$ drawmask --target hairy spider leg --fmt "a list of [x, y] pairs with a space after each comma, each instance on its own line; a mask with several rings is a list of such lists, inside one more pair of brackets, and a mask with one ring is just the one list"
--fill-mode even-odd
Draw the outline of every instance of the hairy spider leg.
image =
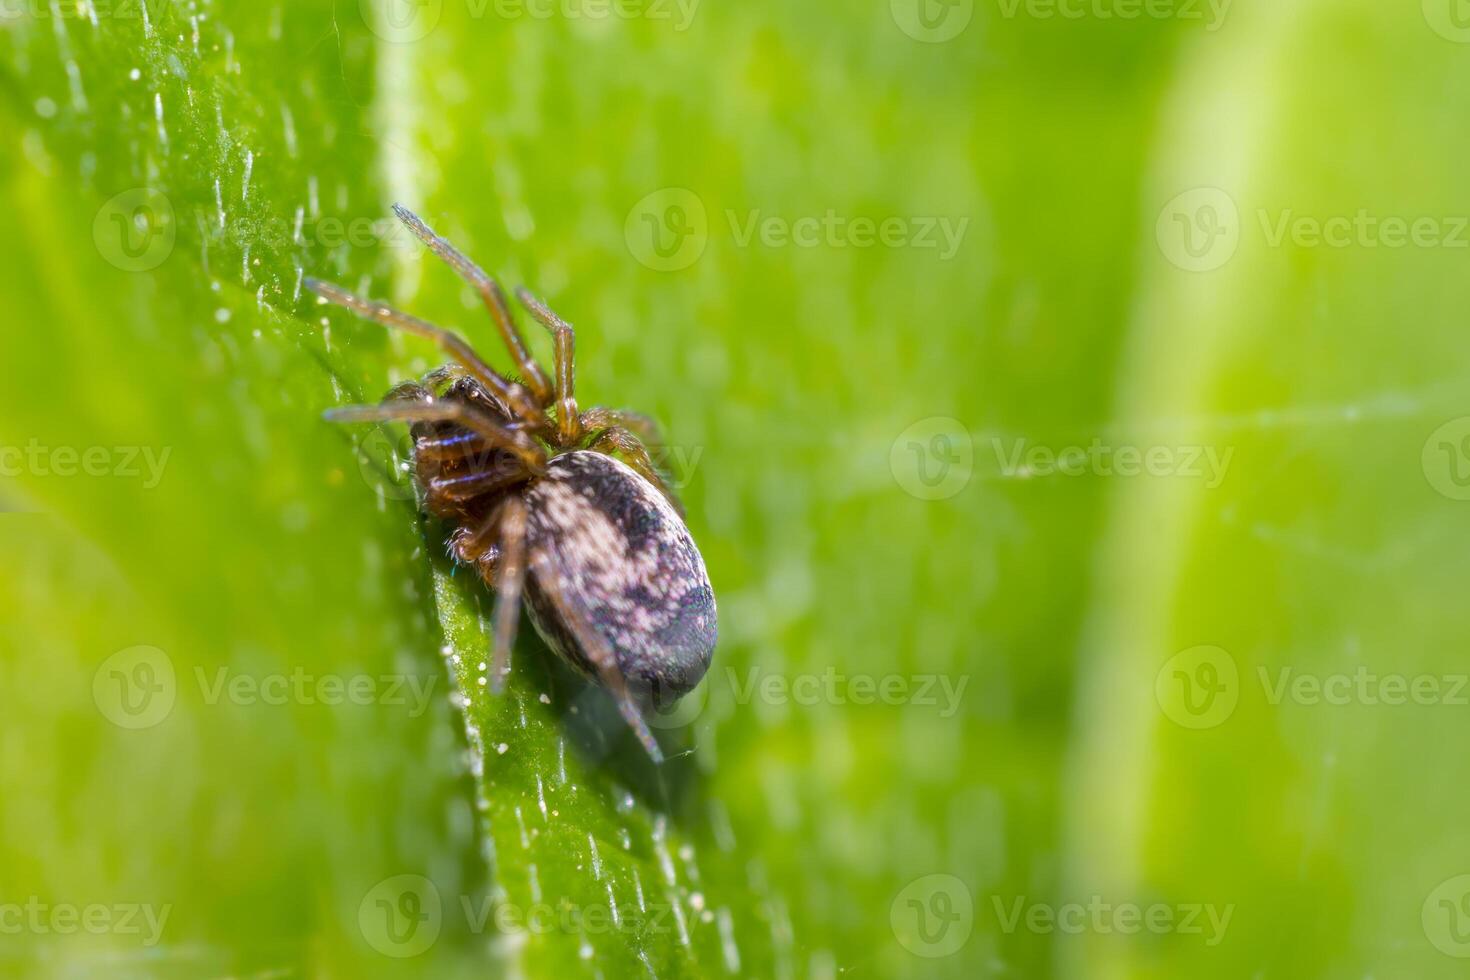
[[575, 445], [582, 435], [581, 421], [574, 395], [575, 367], [575, 335], [572, 327], [553, 312], [522, 285], [514, 291], [519, 301], [551, 334], [555, 342], [556, 414], [562, 445], [568, 447]]
[[561, 589], [555, 565], [548, 560], [544, 553], [533, 551], [530, 556], [530, 564], [536, 573], [536, 585], [546, 593], [559, 612], [561, 620], [571, 632], [593, 665], [599, 678], [612, 695], [624, 719], [655, 764], [662, 764], [663, 756], [617, 664], [615, 654], [600, 634], [591, 627], [585, 610]]
[[623, 427], [614, 425], [601, 432], [588, 448], [593, 451], [616, 456], [661, 492], [682, 518], [684, 513], [682, 505], [652, 461], [644, 444], [632, 433]]
[[521, 498], [515, 495], [506, 498], [498, 516], [498, 566], [495, 577], [496, 604], [494, 614], [494, 646], [490, 679], [491, 690], [498, 695], [502, 691], [510, 669], [510, 659], [519, 622], [521, 597], [526, 575], [525, 548], [527, 533], [527, 506]]
[[447, 422], [455, 423], [473, 431], [491, 445], [508, 451], [521, 461], [529, 472], [538, 474], [545, 470], [546, 452], [523, 432], [507, 428], [494, 418], [475, 406], [456, 401], [412, 402], [399, 401], [375, 405], [345, 406], [327, 410], [323, 416], [331, 421], [347, 423], [374, 421]]
[[503, 377], [487, 364], [464, 339], [454, 333], [397, 310], [383, 303], [361, 298], [333, 284], [307, 277], [303, 284], [315, 294], [360, 316], [431, 340], [509, 407], [514, 414], [531, 423], [544, 424], [542, 410], [524, 387]]
[[544, 407], [551, 399], [552, 389], [543, 371], [531, 355], [515, 323], [504, 294], [497, 281], [441, 236], [428, 227], [416, 214], [399, 204], [395, 204], [392, 211], [421, 241], [479, 293], [493, 320], [502, 339], [538, 403]]
[[[656, 486], [670, 502], [681, 517], [685, 514], [682, 504], [673, 488], [667, 466], [652, 458], [648, 448], [663, 449], [666, 445], [659, 425], [652, 417], [633, 411], [594, 407], [582, 413], [581, 420], [585, 432], [595, 433], [596, 437], [588, 448], [606, 453], [609, 448], [620, 451], [630, 458], [629, 465]], [[604, 432], [614, 428], [622, 428], [622, 432], [611, 436], [608, 443], [602, 444]]]

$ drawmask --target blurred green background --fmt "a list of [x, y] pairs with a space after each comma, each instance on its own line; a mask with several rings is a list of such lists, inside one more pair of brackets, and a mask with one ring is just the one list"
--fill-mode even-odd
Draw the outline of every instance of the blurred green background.
[[[0, 973], [60, 977], [1459, 977], [1470, 954], [1470, 709], [1461, 594], [1470, 561], [1470, 334], [1464, 329], [1470, 240], [1470, 12], [1460, 0], [896, 0], [718, 3], [713, 0], [0, 0], [0, 365]], [[507, 694], [483, 690], [491, 595], [443, 557], [444, 527], [419, 518], [397, 459], [402, 433], [327, 426], [322, 409], [376, 397], [441, 362], [434, 349], [319, 306], [299, 287], [303, 273], [336, 280], [462, 330], [508, 369], [474, 296], [387, 218], [401, 200], [509, 283], [526, 283], [578, 326], [580, 401], [643, 409], [665, 422], [672, 468], [721, 601], [721, 646], [706, 684], [656, 725], [671, 761], [653, 768], [607, 704], [523, 629]]]

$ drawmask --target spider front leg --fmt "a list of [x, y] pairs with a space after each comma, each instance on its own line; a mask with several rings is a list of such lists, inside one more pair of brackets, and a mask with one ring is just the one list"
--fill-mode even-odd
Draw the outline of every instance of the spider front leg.
[[432, 341], [486, 387], [509, 411], [532, 425], [544, 423], [540, 405], [524, 386], [510, 381], [491, 368], [465, 340], [456, 334], [379, 302], [361, 298], [333, 284], [309, 277], [304, 280], [305, 287], [321, 298], [344, 308], [363, 318], [411, 333]]
[[515, 324], [499, 284], [476, 264], [425, 224], [418, 216], [401, 205], [395, 204], [392, 211], [426, 246], [449, 265], [479, 293], [497, 327], [501, 337], [537, 402], [544, 405], [551, 398], [551, 387], [539, 365], [530, 354]]
[[587, 448], [591, 450], [615, 457], [621, 460], [660, 491], [682, 517], [684, 513], [681, 502], [651, 458], [645, 445], [629, 430], [619, 425], [613, 425], [600, 433]]
[[490, 415], [471, 405], [454, 401], [415, 401], [399, 400], [376, 405], [345, 406], [329, 410], [323, 414], [329, 421], [344, 422], [384, 421], [435, 422], [453, 422], [476, 433], [492, 447], [504, 449], [522, 462], [529, 473], [540, 473], [545, 469], [546, 452], [522, 431], [509, 428]]
[[574, 395], [574, 360], [575, 338], [573, 328], [524, 287], [518, 287], [515, 292], [518, 299], [551, 334], [555, 343], [556, 414], [561, 444], [566, 447], [574, 446], [580, 439], [583, 431]]

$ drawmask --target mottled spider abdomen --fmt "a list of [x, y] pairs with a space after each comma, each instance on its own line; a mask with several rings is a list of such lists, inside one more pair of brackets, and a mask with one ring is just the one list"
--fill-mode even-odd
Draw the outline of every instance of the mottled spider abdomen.
[[529, 577], [527, 595], [532, 622], [549, 645], [568, 662], [594, 677], [600, 676], [595, 653], [584, 648], [567, 624], [582, 623], [604, 641], [631, 693], [658, 705], [668, 705], [697, 685], [709, 666], [717, 637], [716, 605], [704, 563], [684, 523], [660, 491], [619, 460], [598, 452], [574, 451], [551, 458], [544, 475], [527, 488]]

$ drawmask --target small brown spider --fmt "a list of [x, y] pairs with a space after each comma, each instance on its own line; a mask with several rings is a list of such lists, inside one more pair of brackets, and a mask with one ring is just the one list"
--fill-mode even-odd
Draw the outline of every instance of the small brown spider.
[[455, 525], [448, 547], [456, 559], [472, 566], [497, 593], [491, 687], [502, 690], [524, 594], [534, 627], [557, 655], [610, 690], [625, 718], [655, 762], [663, 759], [641, 712], [648, 706], [667, 707], [698, 684], [710, 662], [718, 633], [715, 600], [702, 558], [684, 523], [675, 496], [653, 464], [642, 438], [658, 443], [656, 428], [646, 416], [597, 407], [580, 413], [574, 397], [574, 336], [572, 328], [522, 287], [515, 294], [535, 319], [549, 330], [555, 342], [555, 386], [528, 352], [498, 283], [406, 209], [395, 204], [393, 213], [479, 293], [524, 381], [513, 380], [492, 369], [460, 336], [317, 279], [305, 279], [307, 289], [355, 314], [432, 340], [455, 361], [418, 381], [399, 385], [378, 405], [341, 407], [325, 413], [337, 422], [410, 421], [415, 473], [426, 511]]

